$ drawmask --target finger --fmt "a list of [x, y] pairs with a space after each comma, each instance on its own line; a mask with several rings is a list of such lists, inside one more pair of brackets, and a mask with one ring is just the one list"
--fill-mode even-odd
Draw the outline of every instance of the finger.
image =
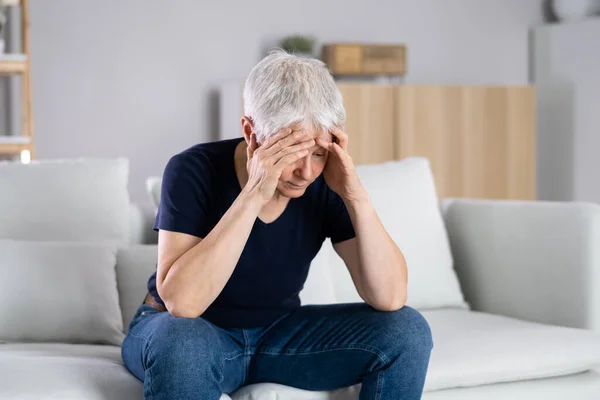
[[299, 160], [308, 155], [308, 150], [304, 149], [306, 150], [302, 150], [294, 152], [283, 157], [278, 161], [275, 164], [275, 166], [279, 172], [289, 165], [294, 163]]
[[337, 141], [341, 148], [345, 150], [347, 149], [348, 137], [346, 133], [341, 129], [336, 127], [331, 130], [330, 131], [330, 132], [334, 137], [338, 139]]
[[329, 142], [321, 138], [317, 138], [316, 140], [316, 144], [323, 148], [324, 148], [329, 151], [333, 151], [333, 142]]
[[273, 165], [277, 163], [280, 159], [288, 155], [299, 151], [306, 150], [307, 151], [315, 145], [315, 141], [311, 139], [294, 145], [283, 148], [282, 150], [272, 155], [268, 156], [268, 158]]
[[347, 153], [341, 146], [336, 143], [330, 142], [328, 142], [320, 138], [317, 139], [317, 144], [330, 152], [335, 154], [338, 158], [342, 159], [345, 158], [345, 157]]
[[269, 149], [271, 147], [276, 143], [282, 139], [288, 136], [293, 132], [291, 128], [283, 128], [273, 135], [268, 138], [263, 145], [264, 150], [265, 149]]
[[272, 145], [267, 149], [263, 150], [266, 155], [272, 155], [277, 153], [286, 148], [298, 143], [302, 140], [306, 138], [308, 132], [304, 131], [294, 131], [294, 132], [281, 139]]
[[341, 146], [336, 143], [332, 143], [332, 152], [333, 152], [340, 158], [342, 158], [346, 156], [347, 152]]

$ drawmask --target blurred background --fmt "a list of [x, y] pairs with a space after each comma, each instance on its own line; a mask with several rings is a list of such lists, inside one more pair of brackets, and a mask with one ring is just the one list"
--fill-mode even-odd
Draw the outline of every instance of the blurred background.
[[168, 158], [194, 144], [237, 135], [241, 108], [241, 86], [250, 69], [271, 49], [280, 46], [325, 60], [339, 82], [348, 111], [348, 130], [356, 163], [372, 163], [418, 155], [430, 158], [440, 196], [600, 201], [598, 150], [600, 141], [600, 1], [484, 0], [305, 0], [301, 2], [266, 0], [245, 1], [73, 0], [1, 0], [3, 52], [0, 59], [0, 152], [5, 159], [23, 163], [35, 159], [90, 157], [127, 157], [130, 161], [130, 194], [133, 202], [149, 203], [145, 180], [161, 175]]

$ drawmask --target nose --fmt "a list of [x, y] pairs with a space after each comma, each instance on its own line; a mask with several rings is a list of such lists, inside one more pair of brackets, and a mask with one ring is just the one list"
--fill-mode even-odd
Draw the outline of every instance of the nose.
[[296, 170], [296, 175], [300, 177], [304, 180], [309, 182], [312, 178], [312, 166], [310, 154], [298, 161], [298, 167]]

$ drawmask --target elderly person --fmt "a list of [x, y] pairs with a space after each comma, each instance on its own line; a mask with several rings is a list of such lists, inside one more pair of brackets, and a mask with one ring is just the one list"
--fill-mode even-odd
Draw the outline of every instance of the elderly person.
[[[274, 51], [253, 68], [246, 82], [244, 93], [245, 116], [241, 120], [242, 138], [195, 145], [171, 158], [164, 171], [160, 206], [154, 227], [159, 233], [157, 272], [148, 281], [149, 293], [132, 321], [121, 352], [127, 368], [144, 383], [145, 399], [192, 399], [215, 400], [247, 384], [271, 382], [314, 391], [327, 391], [361, 383], [360, 399], [420, 399], [433, 343], [429, 326], [421, 314], [405, 305], [407, 294], [407, 269], [403, 254], [384, 229], [359, 178], [347, 150], [348, 138], [342, 129], [346, 120], [342, 97], [323, 62]], [[299, 296], [312, 261], [327, 237], [336, 251], [343, 260], [364, 303], [310, 306], [301, 306]]]

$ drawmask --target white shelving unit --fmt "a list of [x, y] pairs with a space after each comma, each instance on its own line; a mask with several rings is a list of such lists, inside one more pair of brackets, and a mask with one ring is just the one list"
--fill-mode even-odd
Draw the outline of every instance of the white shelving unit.
[[537, 89], [538, 197], [543, 200], [586, 201], [600, 203], [600, 18], [593, 18], [580, 21], [548, 25], [533, 29], [533, 79]]

